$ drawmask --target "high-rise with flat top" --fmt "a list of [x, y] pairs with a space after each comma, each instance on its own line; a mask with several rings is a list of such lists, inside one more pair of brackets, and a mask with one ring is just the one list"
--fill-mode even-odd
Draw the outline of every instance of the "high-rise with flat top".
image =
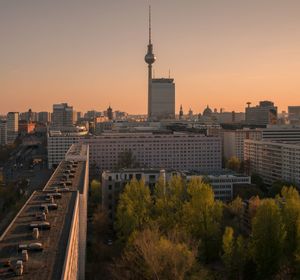
[[175, 87], [174, 80], [169, 78], [160, 78], [158, 79], [152, 79], [152, 85], [151, 108], [151, 117], [153, 120], [170, 119], [175, 119]]
[[52, 125], [55, 127], [64, 127], [73, 126], [74, 120], [73, 107], [68, 105], [67, 103], [63, 103], [61, 104], [54, 104], [53, 106]]

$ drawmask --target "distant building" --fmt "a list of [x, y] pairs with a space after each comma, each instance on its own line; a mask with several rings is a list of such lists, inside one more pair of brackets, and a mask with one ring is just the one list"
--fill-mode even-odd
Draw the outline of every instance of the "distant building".
[[300, 187], [300, 143], [289, 143], [270, 141], [260, 140], [262, 141], [249, 140], [245, 140], [244, 147], [244, 158], [247, 163], [250, 173], [256, 173], [260, 175], [266, 184], [270, 185], [274, 182], [279, 180], [288, 182], [293, 183]]
[[0, 146], [6, 145], [7, 143], [7, 125], [6, 121], [4, 121], [0, 120]]
[[49, 169], [55, 167], [63, 160], [66, 153], [73, 143], [74, 144], [79, 143], [81, 139], [85, 137], [86, 134], [87, 136], [87, 131], [80, 131], [76, 132], [76, 131], [71, 132], [51, 131], [49, 131], [47, 135], [48, 150], [48, 167]]
[[38, 115], [35, 111], [34, 113], [30, 108], [27, 112], [23, 112], [19, 114], [19, 120], [23, 121], [32, 122], [36, 122], [38, 119]]
[[39, 112], [38, 115], [38, 122], [40, 122], [46, 124], [51, 122], [51, 113], [49, 112], [43, 111], [45, 112]]
[[152, 79], [151, 99], [150, 100], [151, 104], [150, 106], [151, 110], [150, 112], [152, 120], [171, 119], [175, 119], [175, 84], [173, 79], [165, 78], [158, 79]]
[[109, 121], [113, 120], [113, 111], [111, 107], [109, 106], [107, 110], [107, 114], [108, 120], [111, 120]]
[[29, 134], [34, 132], [35, 131], [35, 127], [37, 125], [33, 122], [25, 121], [19, 121], [19, 133], [22, 134]]
[[224, 156], [226, 159], [230, 159], [231, 157], [235, 157], [242, 161], [244, 160], [244, 141], [247, 139], [257, 140], [261, 140], [262, 138], [262, 131], [258, 129], [238, 129], [234, 130], [224, 130], [223, 133], [223, 146]]
[[288, 118], [290, 123], [293, 124], [300, 124], [300, 106], [288, 106]]
[[220, 200], [227, 201], [231, 200], [233, 197], [233, 188], [237, 185], [247, 185], [251, 184], [251, 179], [249, 176], [239, 175], [221, 171], [218, 173], [209, 175], [197, 172], [155, 168], [149, 169], [136, 168], [134, 169], [123, 169], [115, 171], [107, 170], [102, 173], [102, 207], [107, 210], [111, 219], [114, 219], [115, 215], [115, 210], [120, 193], [124, 190], [124, 188], [132, 179], [143, 180], [148, 187], [153, 191], [156, 183], [157, 183], [160, 176], [162, 177], [165, 182], [169, 181], [172, 176], [180, 176], [186, 181], [190, 181], [192, 177], [199, 177], [204, 179], [211, 185], [215, 195], [215, 198]]
[[7, 144], [13, 144], [17, 137], [19, 128], [18, 126], [19, 122], [19, 113], [17, 112], [9, 112], [7, 115], [7, 123], [6, 121], [7, 127]]
[[183, 109], [181, 104], [179, 114], [179, 120], [183, 120]]
[[55, 104], [53, 105], [52, 124], [53, 127], [64, 127], [73, 126], [74, 122], [73, 106], [68, 106], [68, 104], [67, 103], [64, 103], [60, 104]]
[[250, 107], [250, 103], [248, 103], [248, 107], [245, 109], [246, 113], [246, 118], [245, 120], [246, 124], [253, 125], [261, 125], [276, 124], [277, 122], [277, 108], [272, 101], [260, 101], [259, 105], [254, 107]]

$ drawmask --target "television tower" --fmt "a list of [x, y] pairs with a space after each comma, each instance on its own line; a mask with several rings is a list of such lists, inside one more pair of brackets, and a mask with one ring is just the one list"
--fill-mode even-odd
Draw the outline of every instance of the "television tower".
[[151, 106], [152, 90], [152, 64], [155, 62], [156, 58], [153, 52], [153, 46], [151, 40], [151, 6], [149, 6], [149, 42], [147, 48], [147, 53], [145, 56], [145, 61], [148, 65], [148, 119], [151, 119], [151, 114], [152, 110]]

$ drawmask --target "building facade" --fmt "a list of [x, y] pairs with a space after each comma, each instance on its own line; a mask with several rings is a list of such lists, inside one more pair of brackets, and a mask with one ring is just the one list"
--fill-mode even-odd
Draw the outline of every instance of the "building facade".
[[300, 124], [300, 106], [288, 106], [288, 118], [290, 123], [293, 124]]
[[261, 125], [276, 124], [277, 122], [277, 108], [272, 101], [261, 101], [258, 106], [252, 107], [250, 107], [250, 102], [249, 105], [246, 109], [246, 114], [245, 121], [247, 124], [254, 125]]
[[63, 103], [61, 104], [54, 104], [53, 107], [52, 122], [52, 126], [57, 127], [64, 127], [73, 126], [74, 122], [74, 118], [73, 107], [68, 105], [67, 103]]
[[130, 151], [137, 164], [141, 167], [150, 168], [167, 168], [178, 169], [199, 170], [207, 172], [221, 170], [222, 155], [222, 151], [221, 139], [216, 137], [208, 137], [198, 133], [179, 132], [157, 133], [142, 133], [104, 133], [99, 136], [92, 136], [86, 137], [80, 140], [81, 142], [89, 145], [90, 149], [90, 160], [92, 164], [98, 167], [100, 171], [116, 168], [121, 154]]
[[13, 144], [16, 139], [18, 135], [19, 125], [19, 113], [17, 112], [9, 112], [7, 115], [7, 123], [6, 121], [7, 129], [7, 144]]
[[45, 112], [39, 112], [38, 115], [38, 122], [40, 122], [46, 124], [51, 122], [51, 113], [49, 112], [43, 111]]
[[235, 130], [224, 130], [223, 133], [223, 145], [224, 156], [226, 159], [230, 159], [231, 157], [235, 157], [242, 161], [244, 160], [244, 140], [247, 139], [260, 140], [262, 137], [262, 131], [258, 129], [237, 129]]
[[251, 173], [256, 173], [260, 175], [263, 179], [265, 183], [270, 185], [277, 180], [290, 182], [300, 186], [300, 143], [292, 143], [269, 141], [262, 140], [262, 141], [249, 140], [245, 140], [244, 149], [244, 157], [247, 162], [248, 167]]
[[150, 100], [151, 104], [150, 109], [151, 107], [151, 112], [150, 112], [152, 120], [171, 119], [175, 119], [175, 84], [173, 79], [159, 78], [161, 79], [152, 79], [152, 85], [151, 98]]
[[7, 143], [7, 125], [6, 121], [0, 121], [0, 146], [6, 145]]
[[87, 133], [86, 131], [78, 132], [69, 132], [53, 131], [49, 131], [47, 136], [48, 150], [48, 168], [50, 169], [57, 166], [64, 158], [66, 153], [73, 143], [74, 144], [79, 143], [81, 139], [85, 138], [84, 137]]

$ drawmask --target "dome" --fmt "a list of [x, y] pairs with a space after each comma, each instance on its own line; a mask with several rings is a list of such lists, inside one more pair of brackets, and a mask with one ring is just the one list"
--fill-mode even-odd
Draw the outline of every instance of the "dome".
[[212, 111], [209, 107], [208, 104], [207, 106], [204, 110], [203, 112], [203, 116], [210, 117], [212, 115]]

